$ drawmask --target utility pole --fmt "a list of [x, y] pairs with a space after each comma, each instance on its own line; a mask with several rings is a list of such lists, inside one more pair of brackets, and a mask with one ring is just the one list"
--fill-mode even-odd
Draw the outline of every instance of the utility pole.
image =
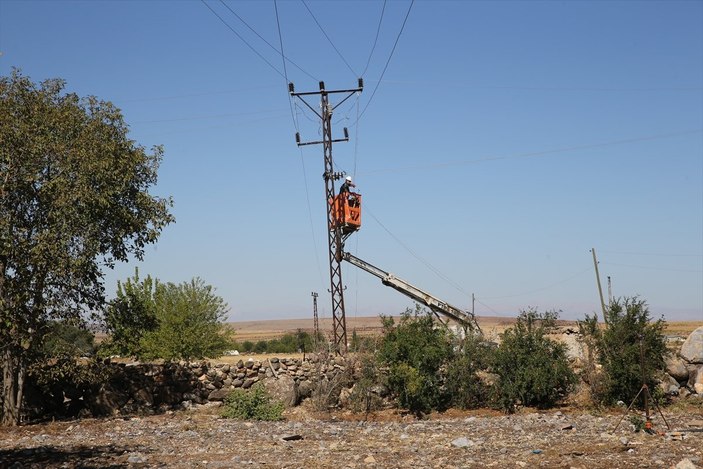
[[319, 350], [318, 341], [319, 333], [318, 310], [317, 304], [318, 292], [312, 292], [311, 295], [313, 299], [313, 314], [314, 318], [313, 337], [313, 345], [316, 352], [320, 351]]
[[598, 265], [598, 261], [597, 263], [595, 248], [591, 249], [594, 265], [597, 283], [602, 310], [604, 321], [607, 325], [606, 309], [604, 301], [601, 283], [599, 274]]
[[[319, 91], [295, 93], [293, 82], [289, 84], [289, 91], [290, 95], [299, 99], [314, 113], [321, 119], [323, 140], [319, 141], [301, 142], [299, 133], [296, 134], [296, 142], [298, 146], [318, 144], [323, 144], [325, 193], [327, 210], [328, 240], [330, 272], [330, 290], [332, 305], [332, 311], [335, 353], [342, 355], [347, 352], [347, 342], [346, 325], [341, 264], [342, 260], [343, 242], [341, 227], [333, 223], [333, 201], [335, 194], [335, 181], [343, 176], [343, 172], [335, 172], [332, 155], [332, 143], [349, 141], [347, 128], [344, 128], [344, 139], [332, 139], [331, 120], [333, 111], [353, 95], [363, 90], [363, 79], [358, 78], [358, 88], [342, 90], [326, 90], [324, 82], [319, 81]], [[320, 95], [320, 112], [305, 101], [304, 96]], [[334, 106], [329, 103], [329, 94], [346, 94], [347, 96]]]

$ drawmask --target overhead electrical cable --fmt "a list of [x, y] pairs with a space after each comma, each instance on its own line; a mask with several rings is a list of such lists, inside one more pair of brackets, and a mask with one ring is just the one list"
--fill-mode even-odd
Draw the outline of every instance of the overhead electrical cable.
[[535, 289], [525, 292], [514, 294], [500, 296], [486, 297], [482, 298], [492, 300], [495, 299], [501, 299], [517, 297], [539, 292], [549, 289], [567, 282], [587, 272], [591, 271], [594, 267], [590, 266], [585, 269], [576, 273], [557, 282], [550, 284], [546, 286]]
[[703, 254], [692, 254], [670, 253], [651, 253], [639, 252], [615, 251], [605, 250], [599, 249], [599, 252], [605, 253], [626, 255], [645, 256], [651, 256], [674, 257], [703, 257]]
[[470, 295], [460, 285], [448, 277], [427, 261], [419, 256], [396, 236], [369, 210], [368, 205], [365, 204], [364, 211], [370, 216], [402, 247], [437, 276], [452, 286], [460, 292], [466, 295]]
[[114, 100], [123, 103], [150, 102], [152, 101], [169, 100], [215, 95], [236, 93], [245, 92], [249, 92], [256, 90], [278, 88], [278, 85], [265, 85], [232, 90], [215, 91], [194, 93], [178, 95], [143, 98], [138, 98], [122, 100]]
[[695, 270], [679, 269], [663, 268], [647, 266], [633, 265], [624, 264], [608, 262], [601, 262], [599, 262], [603, 264], [624, 267], [640, 269], [662, 271], [676, 272], [691, 273], [703, 273], [703, 270]]
[[474, 297], [474, 300], [478, 303], [485, 307], [491, 311], [495, 314], [499, 316], [502, 314], [500, 313], [499, 313], [493, 308], [479, 300], [478, 298]]
[[[276, 19], [278, 33], [280, 45], [280, 52], [283, 64], [285, 83], [286, 88], [289, 83], [287, 72], [286, 63], [284, 52], [283, 43], [280, 25], [279, 15], [277, 6], [277, 2], [278, 1], [274, 0], [274, 4]], [[299, 127], [293, 107], [293, 100], [290, 94], [291, 93], [287, 93], [291, 115], [296, 132], [299, 132]]]
[[703, 129], [695, 129], [691, 130], [686, 130], [664, 134], [653, 135], [591, 144], [579, 145], [548, 150], [499, 156], [493, 156], [480, 158], [469, 160], [462, 160], [451, 162], [439, 163], [428, 165], [421, 165], [399, 168], [394, 168], [374, 170], [363, 173], [365, 174], [422, 170], [460, 165], [473, 164], [488, 161], [492, 161], [521, 158], [538, 157], [552, 154], [582, 150], [634, 143], [670, 138], [694, 134], [703, 132]]
[[334, 44], [317, 19], [306, 3], [305, 0], [301, 0], [301, 1], [323, 34], [345, 64], [355, 77], [358, 78], [359, 76], [353, 69], [341, 53]]
[[364, 77], [367, 70], [370, 64], [371, 59], [375, 50], [379, 36], [382, 23], [386, 6], [387, 0], [384, 0], [379, 21], [375, 37], [374, 42], [372, 47], [365, 67], [363, 73], [362, 71], [361, 77]]
[[[382, 81], [391, 60], [395, 51], [406, 24], [408, 18], [413, 6], [415, 0], [411, 0], [411, 2], [406, 14], [400, 30], [397, 36], [392, 49], [377, 83], [371, 95], [359, 117], [361, 118], [370, 104], [374, 97]], [[356, 125], [358, 122], [358, 118], [357, 121], [352, 125]]]
[[[285, 70], [285, 62], [288, 61], [289, 62], [300, 71], [312, 79], [318, 81], [317, 78], [312, 75], [303, 69], [290, 59], [283, 54], [283, 47], [281, 43], [281, 49], [280, 51], [262, 36], [253, 28], [239, 15], [228, 5], [222, 0], [220, 0], [224, 7], [226, 8], [238, 19], [251, 31], [272, 49], [277, 53], [282, 54]], [[275, 0], [274, 1], [274, 5], [276, 10], [276, 14], [277, 22], [278, 24], [278, 11], [277, 6]], [[280, 24], [279, 26], [279, 39], [280, 37]]]
[[285, 75], [272, 64], [262, 55], [248, 42], [230, 25], [212, 8], [209, 6], [205, 0], [200, 0], [212, 13], [246, 45], [260, 58], [267, 64], [275, 71], [280, 75], [285, 78]]

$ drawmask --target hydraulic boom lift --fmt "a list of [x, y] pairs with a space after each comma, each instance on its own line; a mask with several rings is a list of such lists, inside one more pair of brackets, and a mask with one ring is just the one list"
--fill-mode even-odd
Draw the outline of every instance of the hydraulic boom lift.
[[348, 252], [343, 252], [343, 259], [355, 266], [381, 279], [381, 282], [385, 285], [393, 288], [401, 293], [430, 308], [440, 320], [440, 314], [455, 321], [467, 330], [477, 333], [482, 333], [474, 314], [451, 305], [391, 274], [382, 270], [355, 256]]

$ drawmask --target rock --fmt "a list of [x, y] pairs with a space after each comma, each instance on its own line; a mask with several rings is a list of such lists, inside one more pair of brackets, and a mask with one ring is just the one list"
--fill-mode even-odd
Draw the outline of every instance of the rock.
[[690, 459], [686, 458], [682, 460], [675, 466], [674, 465], [674, 469], [697, 469], [696, 465], [695, 465]]
[[470, 440], [465, 437], [461, 437], [452, 441], [451, 444], [452, 446], [460, 448], [464, 448], [472, 446], [476, 443]]
[[230, 393], [229, 389], [221, 388], [215, 390], [210, 393], [209, 392], [208, 399], [210, 401], [223, 401]]
[[689, 378], [688, 383], [688, 387], [694, 390], [698, 394], [703, 394], [703, 366], [699, 366], [694, 369], [692, 369]]
[[286, 408], [291, 408], [299, 403], [299, 399], [296, 388], [295, 382], [292, 377], [285, 375], [279, 375], [279, 379], [269, 379], [262, 381], [265, 387], [272, 399], [283, 403]]
[[376, 463], [376, 460], [373, 455], [370, 455], [366, 457], [363, 462], [366, 464], [372, 464]]
[[703, 326], [699, 327], [691, 333], [682, 345], [680, 353], [681, 357], [689, 363], [698, 364], [703, 364]]
[[249, 378], [243, 381], [241, 388], [247, 389], [251, 387], [256, 381], [253, 379]]
[[679, 383], [683, 383], [687, 381], [689, 377], [689, 370], [687, 369], [685, 361], [681, 357], [677, 355], [672, 355], [667, 357], [665, 362], [666, 364], [666, 370], [668, 374], [672, 377]]

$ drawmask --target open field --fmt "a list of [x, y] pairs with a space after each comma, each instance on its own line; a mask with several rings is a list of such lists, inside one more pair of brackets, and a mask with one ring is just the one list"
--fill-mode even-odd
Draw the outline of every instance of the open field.
[[[247, 340], [253, 341], [275, 339], [285, 334], [301, 330], [312, 332], [313, 328], [313, 319], [281, 319], [279, 320], [252, 321], [234, 322], [228, 324], [236, 330], [236, 339], [241, 342]], [[368, 335], [380, 333], [382, 327], [380, 317], [347, 317], [346, 322], [348, 334], [355, 330], [359, 335]], [[515, 322], [515, 318], [505, 317], [498, 317], [482, 316], [477, 319], [484, 333], [491, 335], [501, 333]], [[703, 321], [677, 321], [667, 322], [665, 334], [685, 337], [698, 327], [703, 326]], [[319, 327], [324, 332], [332, 331], [333, 326], [331, 318], [319, 319]], [[567, 327], [577, 327], [576, 321], [559, 321], [559, 325]]]

